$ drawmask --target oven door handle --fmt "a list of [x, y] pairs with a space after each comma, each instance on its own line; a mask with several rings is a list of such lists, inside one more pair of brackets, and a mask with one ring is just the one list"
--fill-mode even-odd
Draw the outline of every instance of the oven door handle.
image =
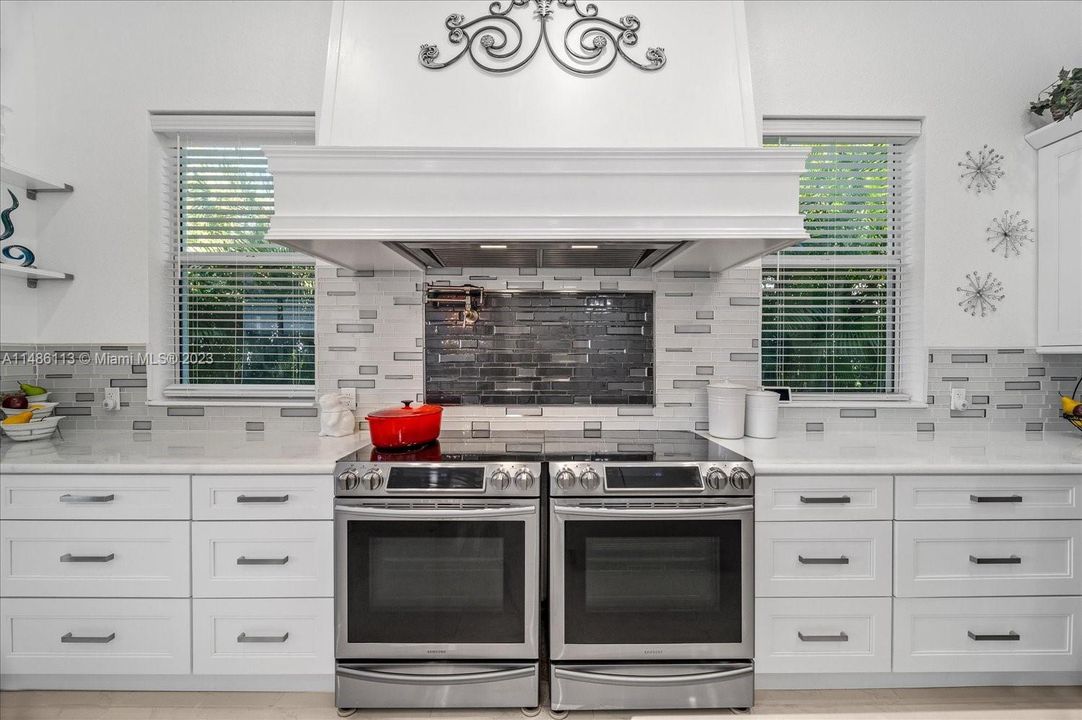
[[552, 507], [557, 515], [579, 517], [610, 518], [663, 518], [676, 519], [707, 518], [752, 512], [754, 508], [753, 504], [710, 508], [633, 508], [629, 509], [617, 508], [594, 508], [575, 506], [556, 505]]
[[557, 667], [552, 668], [553, 677], [595, 683], [599, 683], [623, 685], [673, 685], [703, 682], [736, 677], [752, 673], [755, 669], [751, 666], [730, 670], [726, 670], [703, 673], [662, 676], [621, 675], [609, 673], [588, 672]]
[[453, 685], [499, 681], [530, 677], [536, 673], [536, 667], [531, 666], [486, 672], [454, 674], [409, 674], [357, 669], [341, 666], [336, 669], [338, 675], [384, 683]]
[[357, 517], [406, 519], [449, 519], [458, 520], [476, 518], [488, 518], [511, 517], [536, 514], [536, 508], [532, 506], [519, 506], [503, 508], [457, 509], [408, 509], [404, 510], [372, 507], [335, 505], [335, 511]]

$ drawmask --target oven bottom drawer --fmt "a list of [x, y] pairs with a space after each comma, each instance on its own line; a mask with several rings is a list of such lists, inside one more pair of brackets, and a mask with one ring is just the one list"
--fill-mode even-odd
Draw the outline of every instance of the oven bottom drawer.
[[422, 662], [418, 663], [357, 663], [339, 664], [336, 668], [335, 689], [337, 708], [428, 708], [535, 707], [539, 705], [539, 666], [538, 662], [516, 663], [491, 663]]
[[667, 709], [740, 708], [752, 707], [754, 701], [754, 668], [750, 662], [720, 662], [715, 663], [657, 664], [637, 663], [615, 664], [553, 664], [551, 670], [551, 706], [553, 710], [634, 710]]

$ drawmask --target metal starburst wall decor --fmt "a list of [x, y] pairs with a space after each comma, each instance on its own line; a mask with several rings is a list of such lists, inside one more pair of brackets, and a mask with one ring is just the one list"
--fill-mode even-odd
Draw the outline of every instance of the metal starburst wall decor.
[[1002, 252], [1004, 258], [1009, 257], [1012, 252], [1016, 256], [1021, 255], [1021, 250], [1027, 242], [1033, 242], [1033, 230], [1029, 220], [1020, 217], [1020, 212], [1005, 211], [1001, 217], [993, 219], [987, 230], [987, 241], [993, 243], [991, 250], [994, 253]]
[[970, 151], [966, 152], [964, 160], [957, 164], [962, 169], [961, 180], [967, 182], [966, 189], [975, 191], [978, 195], [985, 191], [991, 191], [996, 189], [998, 179], [1003, 177], [1005, 173], [1001, 166], [1004, 157], [986, 144], [975, 154]]
[[963, 294], [963, 299], [958, 303], [963, 311], [975, 317], [978, 313], [982, 318], [997, 310], [997, 303], [1004, 299], [1003, 284], [989, 272], [983, 278], [979, 272], [975, 271], [966, 275], [968, 287], [958, 287], [957, 291]]

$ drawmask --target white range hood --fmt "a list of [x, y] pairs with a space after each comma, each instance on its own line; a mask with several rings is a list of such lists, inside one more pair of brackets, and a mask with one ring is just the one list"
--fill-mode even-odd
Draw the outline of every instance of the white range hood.
[[[276, 206], [269, 239], [352, 270], [408, 267], [593, 267], [720, 271], [804, 240], [803, 218], [798, 212], [798, 187], [807, 151], [790, 148], [762, 148], [752, 102], [742, 2], [604, 0], [600, 10], [639, 16], [642, 40], [665, 40], [668, 65], [650, 73], [620, 62], [598, 77], [579, 77], [566, 72], [541, 53], [519, 72], [495, 76], [465, 62], [437, 71], [419, 65], [414, 41], [436, 38], [448, 13], [474, 10], [483, 15], [488, 2], [337, 2], [334, 7], [318, 145], [265, 147], [275, 181]], [[527, 30], [539, 20], [524, 10], [518, 21]]]

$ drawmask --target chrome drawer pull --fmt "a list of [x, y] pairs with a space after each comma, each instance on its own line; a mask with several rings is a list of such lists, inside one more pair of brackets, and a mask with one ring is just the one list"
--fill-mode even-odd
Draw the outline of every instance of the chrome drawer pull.
[[115, 494], [99, 495], [80, 495], [64, 494], [59, 497], [59, 502], [64, 503], [107, 503], [115, 500]]
[[105, 636], [74, 636], [70, 631], [64, 635], [60, 639], [62, 643], [90, 643], [103, 644], [108, 643], [114, 640], [116, 636], [115, 632]]
[[80, 563], [85, 562], [95, 562], [102, 563], [109, 562], [115, 559], [115, 554], [111, 553], [99, 556], [78, 556], [67, 553], [59, 557], [60, 562]]
[[279, 558], [248, 558], [244, 556], [238, 557], [236, 561], [237, 565], [285, 565], [289, 559], [289, 555]]
[[999, 496], [981, 496], [970, 494], [970, 502], [981, 503], [1019, 503], [1023, 502], [1023, 497], [1019, 495]]
[[236, 503], [283, 503], [287, 502], [289, 498], [288, 493], [280, 496], [254, 496], [238, 495], [236, 499]]
[[290, 634], [287, 632], [280, 636], [250, 636], [243, 632], [237, 636], [237, 643], [282, 643], [286, 642]]
[[798, 554], [798, 560], [801, 564], [812, 565], [847, 565], [850, 561], [847, 556], [842, 556], [835, 558], [807, 558]]
[[969, 561], [974, 564], [1021, 564], [1022, 560], [1019, 556], [1013, 555], [1006, 557], [993, 557], [989, 558], [970, 555], [969, 557]]
[[976, 634], [969, 630], [967, 634], [969, 638], [975, 641], [1020, 641], [1020, 635], [1013, 631], [1011, 631], [1004, 635], [988, 634]]
[[844, 631], [839, 633], [838, 635], [806, 635], [799, 631], [798, 632], [798, 638], [804, 642], [846, 642], [849, 640], [849, 636]]
[[851, 497], [847, 495], [832, 497], [810, 497], [801, 495], [799, 498], [800, 502], [804, 504], [847, 504], [851, 503]]

